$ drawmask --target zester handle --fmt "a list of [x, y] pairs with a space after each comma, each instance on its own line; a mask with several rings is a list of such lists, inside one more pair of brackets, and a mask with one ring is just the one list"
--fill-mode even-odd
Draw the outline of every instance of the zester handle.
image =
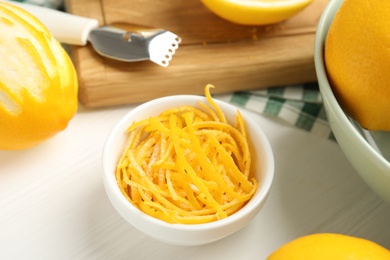
[[42, 22], [59, 42], [67, 44], [76, 45], [86, 45], [90, 31], [98, 27], [98, 21], [94, 19], [83, 17], [78, 16], [67, 13], [44, 7], [37, 6], [30, 4], [14, 2], [13, 1], [1, 0], [20, 7], [32, 14]]

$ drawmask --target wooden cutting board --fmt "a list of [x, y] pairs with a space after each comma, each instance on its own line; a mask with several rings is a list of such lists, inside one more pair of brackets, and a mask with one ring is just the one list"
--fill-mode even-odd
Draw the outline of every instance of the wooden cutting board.
[[209, 83], [216, 85], [212, 93], [219, 93], [277, 86], [316, 81], [313, 57], [316, 26], [328, 0], [316, 0], [302, 12], [287, 21], [272, 26], [242, 26], [231, 23], [216, 16], [203, 6], [199, 0], [66, 0], [66, 12], [99, 20], [101, 25], [122, 22], [134, 23], [163, 28], [182, 37], [182, 42], [168, 67], [161, 67], [149, 61], [130, 63], [116, 61], [104, 58], [95, 53], [91, 46], [72, 48], [72, 56], [79, 78], [79, 102], [87, 107], [99, 107], [142, 102], [159, 97], [176, 94], [203, 94], [204, 86]]

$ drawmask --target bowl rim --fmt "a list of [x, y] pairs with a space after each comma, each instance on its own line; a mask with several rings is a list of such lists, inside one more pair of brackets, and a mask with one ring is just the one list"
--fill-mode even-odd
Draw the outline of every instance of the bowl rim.
[[330, 0], [330, 1], [325, 8], [318, 23], [315, 38], [314, 53], [315, 68], [319, 83], [321, 81], [324, 83], [319, 85], [320, 92], [324, 103], [328, 103], [328, 109], [332, 110], [334, 114], [337, 114], [341, 125], [351, 130], [351, 138], [356, 140], [359, 146], [368, 151], [372, 158], [380, 164], [385, 169], [390, 169], [390, 162], [386, 159], [373, 147], [369, 143], [356, 128], [337, 102], [337, 100], [330, 86], [326, 72], [324, 58], [324, 49], [327, 33], [333, 19], [331, 13], [337, 11], [344, 1], [345, 0]]
[[[195, 224], [186, 224], [168, 223], [164, 221], [148, 215], [135, 207], [124, 197], [117, 184], [115, 176], [110, 169], [110, 165], [105, 158], [109, 158], [109, 154], [111, 151], [110, 147], [117, 134], [123, 133], [120, 131], [124, 124], [128, 127], [129, 118], [140, 111], [148, 107], [160, 104], [162, 102], [167, 102], [180, 100], [180, 102], [189, 101], [197, 101], [199, 100], [206, 101], [206, 97], [198, 95], [172, 95], [154, 99], [141, 104], [132, 109], [121, 118], [114, 126], [109, 133], [104, 144], [102, 154], [103, 178], [106, 180], [103, 182], [111, 187], [104, 187], [109, 188], [114, 195], [117, 201], [128, 210], [139, 217], [145, 219], [155, 225], [165, 228], [187, 231], [194, 231], [218, 229], [229, 225], [246, 216], [251, 212], [256, 210], [266, 199], [271, 188], [274, 177], [275, 165], [274, 157], [271, 145], [267, 137], [259, 124], [254, 121], [247, 113], [244, 109], [240, 109], [235, 106], [224, 101], [213, 98], [214, 102], [218, 104], [221, 108], [226, 107], [230, 109], [240, 110], [241, 113], [247, 126], [250, 125], [256, 129], [256, 132], [260, 137], [267, 161], [267, 170], [253, 197], [245, 206], [235, 213], [223, 219], [207, 223]], [[179, 105], [171, 105], [174, 107]]]

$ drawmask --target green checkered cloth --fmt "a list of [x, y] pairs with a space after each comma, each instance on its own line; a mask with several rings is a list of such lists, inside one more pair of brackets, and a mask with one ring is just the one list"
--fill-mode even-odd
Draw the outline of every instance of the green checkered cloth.
[[318, 84], [316, 83], [309, 83], [296, 85], [276, 87], [272, 87], [260, 90], [244, 91], [235, 92], [224, 97], [223, 99], [239, 107], [242, 107], [253, 112], [281, 119], [291, 125], [320, 136], [334, 140], [334, 137], [329, 125], [324, 108], [319, 90]]
[[[323, 137], [335, 140], [328, 123], [317, 83], [307, 83], [298, 85], [275, 87], [271, 87], [266, 89], [247, 91], [242, 91], [220, 96], [223, 99], [239, 107], [245, 108], [253, 112], [281, 119], [291, 125], [301, 129]], [[63, 9], [63, 0], [13, 0], [17, 2], [23, 2], [56, 9]]]

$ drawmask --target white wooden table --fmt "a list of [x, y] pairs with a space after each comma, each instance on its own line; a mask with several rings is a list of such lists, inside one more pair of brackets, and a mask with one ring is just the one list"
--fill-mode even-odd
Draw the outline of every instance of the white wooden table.
[[275, 179], [266, 205], [256, 218], [245, 228], [229, 237], [208, 245], [193, 247], [181, 247], [162, 243], [146, 236], [125, 222], [117, 213], [109, 202], [102, 184], [101, 155], [105, 139], [113, 125], [134, 106], [130, 106], [89, 110], [81, 107], [67, 129], [35, 148], [22, 151], [0, 151], [0, 259], [187, 259], [263, 259], [279, 246], [299, 236], [321, 232], [337, 232], [366, 238], [390, 248], [390, 207], [373, 193], [353, 170], [336, 143], [284, 124], [274, 119], [252, 114], [254, 119], [261, 125], [268, 136], [274, 151], [276, 166]]

